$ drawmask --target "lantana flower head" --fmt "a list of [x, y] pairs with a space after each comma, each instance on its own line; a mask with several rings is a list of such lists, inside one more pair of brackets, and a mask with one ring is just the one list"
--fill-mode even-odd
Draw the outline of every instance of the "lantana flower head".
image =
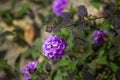
[[44, 40], [44, 43], [42, 47], [43, 53], [43, 54], [51, 59], [60, 59], [65, 53], [65, 49], [67, 45], [64, 39], [59, 38], [57, 35], [53, 35], [48, 38]]
[[68, 4], [68, 0], [54, 0], [53, 3], [52, 7], [53, 13], [54, 13], [58, 16], [60, 16], [63, 11], [64, 11], [64, 9]]

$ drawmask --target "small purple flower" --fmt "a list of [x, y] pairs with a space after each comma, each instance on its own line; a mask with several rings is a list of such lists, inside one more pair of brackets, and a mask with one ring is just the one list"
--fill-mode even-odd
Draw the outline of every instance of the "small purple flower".
[[104, 42], [108, 41], [108, 37], [107, 34], [108, 36], [108, 31], [106, 30], [101, 30], [103, 31], [97, 30], [96, 29], [93, 33], [94, 37], [93, 42], [99, 46], [103, 45]]
[[25, 80], [29, 80], [30, 78], [30, 74], [28, 73], [27, 72], [24, 76]]
[[26, 73], [29, 69], [29, 68], [25, 66], [25, 68], [24, 66], [21, 70], [22, 73]]
[[45, 43], [43, 44], [42, 49], [44, 53], [44, 55], [52, 59], [60, 59], [65, 53], [65, 49], [67, 45], [66, 44], [64, 40], [65, 39], [60, 39], [57, 35], [53, 35], [51, 36], [43, 42]]
[[68, 0], [54, 0], [52, 7], [53, 12], [58, 16], [60, 16], [60, 15], [64, 10], [64, 9], [68, 4]]
[[7, 75], [3, 74], [0, 76], [0, 80], [6, 80], [6, 76]]
[[102, 35], [102, 32], [97, 30], [96, 30], [93, 32], [94, 36], [98, 36]]
[[26, 66], [21, 69], [21, 72], [25, 74], [24, 76], [26, 80], [27, 80], [31, 77], [29, 76], [34, 72], [37, 67], [38, 62], [36, 61], [30, 61]]
[[36, 69], [38, 62], [36, 61], [32, 61], [28, 63], [27, 67], [31, 70], [32, 70]]
[[108, 34], [108, 31], [107, 30], [103, 30], [103, 34], [106, 35]]

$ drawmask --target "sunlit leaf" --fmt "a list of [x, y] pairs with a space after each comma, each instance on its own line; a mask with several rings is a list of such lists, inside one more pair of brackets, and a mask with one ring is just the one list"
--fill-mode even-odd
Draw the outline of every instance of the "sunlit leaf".
[[39, 63], [37, 66], [36, 72], [39, 73], [41, 73], [43, 71], [43, 67], [45, 67], [41, 64], [43, 63]]
[[63, 58], [58, 62], [57, 61], [57, 66], [60, 66], [58, 67], [62, 66], [66, 66], [70, 64], [70, 60], [65, 57], [61, 57]]
[[32, 54], [31, 52], [33, 58], [36, 59], [40, 56], [40, 49], [38, 48], [36, 48], [32, 50]]
[[108, 60], [107, 62], [106, 57], [100, 57], [98, 58], [94, 61], [98, 64], [107, 65], [108, 64]]
[[5, 60], [1, 59], [0, 62], [0, 68], [9, 68], [9, 65], [7, 64], [7, 60]]
[[17, 18], [21, 17], [27, 12], [29, 8], [29, 4], [28, 3], [24, 3], [21, 8], [16, 14], [15, 12], [15, 17]]
[[111, 63], [111, 67], [114, 72], [117, 71], [118, 67], [115, 63]]
[[100, 0], [91, 0], [91, 4], [97, 9], [99, 9], [101, 5]]
[[42, 44], [42, 40], [39, 38], [38, 38], [33, 42], [35, 43], [33, 43], [35, 47], [40, 47]]
[[60, 70], [58, 70], [56, 75], [54, 79], [55, 80], [64, 80], [62, 78], [62, 74]]

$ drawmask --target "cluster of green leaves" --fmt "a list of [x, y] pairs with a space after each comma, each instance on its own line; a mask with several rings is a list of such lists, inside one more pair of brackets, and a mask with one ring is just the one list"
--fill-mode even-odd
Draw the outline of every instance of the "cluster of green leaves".
[[1, 8], [0, 13], [0, 14], [2, 18], [2, 20], [8, 24], [12, 24], [12, 21], [16, 19], [24, 16], [25, 13], [26, 15], [26, 13], [29, 9], [29, 4], [28, 3], [24, 3], [19, 10], [16, 11], [18, 12], [13, 12], [15, 11], [14, 8], [15, 10], [17, 0], [12, 0], [10, 8], [3, 10]]
[[41, 38], [40, 40], [39, 38], [35, 40], [32, 47], [29, 49], [24, 53], [23, 53], [22, 57], [25, 58], [29, 56], [33, 56], [31, 57], [36, 60], [37, 58], [38, 60], [38, 58], [41, 53], [41, 49], [42, 43]]
[[[53, 60], [53, 61], [45, 57], [44, 58], [41, 63], [38, 64], [35, 74], [32, 75], [31, 79], [34, 80], [46, 80], [44, 79], [53, 80], [115, 80], [119, 80], [119, 75], [120, 71], [118, 69], [120, 65], [120, 54], [120, 47], [117, 43], [116, 45], [115, 39], [119, 43], [120, 36], [119, 32], [120, 22], [120, 14], [119, 16], [120, 8], [120, 1], [118, 1], [112, 2], [113, 5], [111, 7], [111, 2], [110, 2], [106, 0], [105, 1], [101, 0], [91, 0], [91, 2], [98, 10], [102, 3], [104, 3], [107, 7], [104, 8], [104, 10], [103, 14], [105, 14], [106, 15], [102, 17], [106, 19], [102, 22], [103, 23], [97, 24], [96, 19], [98, 19], [99, 18], [95, 18], [91, 19], [91, 16], [88, 15], [87, 9], [86, 7], [82, 5], [78, 7], [77, 11], [72, 7], [71, 7], [69, 12], [66, 12], [62, 13], [60, 17], [56, 17], [55, 15], [50, 13], [50, 19], [48, 19], [47, 23], [44, 28], [53, 27], [51, 28], [54, 34], [56, 34], [62, 38], [66, 40], [68, 47], [67, 45], [66, 54], [59, 60]], [[13, 15], [12, 10], [14, 8], [16, 0], [13, 0], [13, 5], [11, 9], [3, 11], [1, 11], [1, 15], [3, 16], [3, 20], [8, 23], [12, 23], [11, 22], [14, 18], [18, 18], [23, 16], [29, 10], [29, 6], [27, 3], [23, 4], [23, 5], [20, 10], [14, 14], [13, 18], [11, 14]], [[41, 53], [42, 40], [40, 38], [36, 38], [33, 44], [26, 52], [22, 54], [21, 59], [29, 57], [33, 59], [33, 60], [37, 60], [40, 55], [43, 57]], [[93, 44], [93, 34], [92, 34], [94, 30], [108, 30], [109, 32], [108, 37], [109, 35], [109, 42], [106, 42], [104, 45], [100, 46]], [[9, 67], [6, 60], [0, 60], [0, 67], [5, 69]], [[5, 35], [3, 36], [10, 35], [14, 35], [13, 33], [9, 32], [5, 32], [0, 35], [0, 36]], [[22, 40], [22, 38], [18, 30], [13, 31], [19, 34], [17, 34]], [[76, 11], [79, 18], [76, 20], [74, 20], [74, 16], [76, 15]], [[31, 0], [29, 1], [36, 2], [37, 2], [37, 0]], [[39, 1], [42, 2], [44, 1]], [[46, 29], [41, 29], [44, 30]]]
[[[53, 20], [53, 23], [56, 25], [51, 25], [53, 28], [54, 33], [62, 37], [66, 40], [68, 44], [68, 48], [65, 56], [60, 60], [56, 62], [53, 66], [56, 65], [57, 70], [53, 71], [54, 74], [50, 73], [55, 77], [51, 79], [58, 80], [77, 80], [81, 79], [88, 80], [98, 80], [96, 79], [105, 80], [115, 80], [115, 73], [118, 69], [120, 65], [118, 62], [119, 62], [119, 59], [115, 59], [119, 57], [119, 48], [114, 42], [114, 40], [120, 35], [117, 35], [119, 27], [119, 24], [117, 23], [120, 23], [119, 14], [117, 14], [117, 10], [119, 13], [119, 7], [113, 9], [114, 12], [108, 13], [106, 13], [106, 7], [103, 9], [105, 9], [105, 13], [104, 11], [103, 14], [107, 14], [109, 16], [104, 16], [102, 17], [106, 19], [101, 23], [100, 24], [96, 24], [96, 19], [98, 18], [90, 19], [92, 18], [88, 16], [87, 9], [84, 7], [86, 6], [79, 6], [78, 9], [79, 10], [74, 12], [78, 12], [78, 15], [80, 19], [76, 21], [73, 20], [73, 17], [75, 13], [64, 13], [59, 17]], [[109, 35], [109, 42], [106, 43], [102, 46], [98, 46], [94, 44], [93, 43], [93, 34], [92, 34], [94, 30], [108, 30], [109, 32], [108, 37]], [[97, 8], [98, 8], [102, 5], [100, 4], [103, 3], [107, 6], [109, 6], [109, 10], [111, 11], [110, 4], [109, 5], [108, 1], [103, 2], [99, 0], [100, 1], [91, 0], [92, 4]], [[77, 66], [79, 64], [83, 65], [81, 66], [78, 69]], [[83, 46], [82, 51], [81, 53], [81, 47], [79, 46]], [[84, 17], [88, 18], [86, 21]], [[71, 74], [73, 75], [71, 79]], [[117, 20], [116, 18], [115, 16], [117, 16]], [[49, 27], [50, 25], [50, 24], [48, 25]], [[84, 67], [86, 66], [87, 68]], [[55, 74], [56, 72], [56, 76]]]

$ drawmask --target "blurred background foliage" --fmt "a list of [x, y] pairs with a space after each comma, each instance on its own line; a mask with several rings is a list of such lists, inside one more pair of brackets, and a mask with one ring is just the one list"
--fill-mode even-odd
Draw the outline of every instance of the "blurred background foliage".
[[[39, 63], [35, 74], [32, 75], [31, 80], [120, 80], [119, 76], [120, 72], [119, 68], [120, 64], [120, 37], [120, 0], [88, 0], [90, 1], [85, 0], [77, 0], [72, 2], [72, 0], [69, 1], [70, 3], [66, 10], [67, 12], [62, 13], [61, 17], [56, 17], [51, 10], [52, 0], [19, 0], [21, 1], [15, 0], [1, 0], [0, 3], [0, 46], [0, 80], [24, 80], [23, 76], [19, 70], [31, 60], [37, 60]], [[63, 38], [67, 41], [68, 46], [66, 50], [66, 54], [61, 58], [63, 59], [53, 61], [43, 56], [41, 47], [44, 39], [52, 34], [56, 34]], [[98, 47], [97, 45], [93, 44], [93, 34], [92, 34], [94, 30], [103, 30], [105, 29], [109, 31], [109, 41], [102, 46]], [[46, 32], [48, 28], [53, 31]], [[83, 4], [78, 4], [78, 1], [81, 3]], [[76, 7], [73, 5], [77, 5]]]

